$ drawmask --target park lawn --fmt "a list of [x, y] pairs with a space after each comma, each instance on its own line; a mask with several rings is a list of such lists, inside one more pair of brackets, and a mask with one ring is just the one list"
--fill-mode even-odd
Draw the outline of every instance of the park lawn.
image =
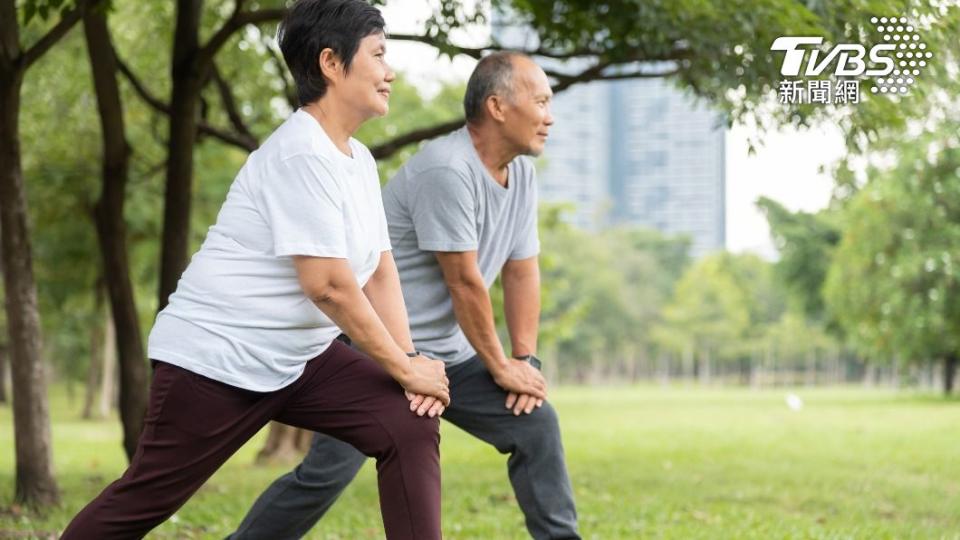
[[[792, 390], [804, 399], [804, 409], [794, 412], [785, 405], [786, 390], [706, 389], [695, 386], [641, 387], [555, 388], [551, 398], [559, 410], [584, 538], [757, 539], [960, 539], [960, 402], [927, 395], [857, 388]], [[14, 476], [11, 407], [0, 407], [0, 537], [47, 538], [63, 528], [71, 516], [124, 468], [117, 421], [81, 421], [59, 387], [52, 401], [55, 468], [64, 496], [64, 506], [43, 516], [11, 508]], [[505, 471], [505, 456], [444, 422], [441, 445], [444, 489], [443, 516], [446, 539], [498, 539], [527, 538]], [[173, 518], [154, 531], [150, 538], [221, 538], [232, 531], [258, 493], [287, 467], [255, 467], [251, 462], [263, 439], [262, 432], [226, 464]], [[326, 539], [382, 538], [373, 466], [370, 462], [309, 538]]]

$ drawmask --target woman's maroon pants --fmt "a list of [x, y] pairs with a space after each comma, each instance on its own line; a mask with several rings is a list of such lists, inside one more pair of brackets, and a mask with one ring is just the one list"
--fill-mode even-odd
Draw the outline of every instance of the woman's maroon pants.
[[224, 384], [166, 363], [156, 361], [144, 429], [130, 467], [77, 515], [64, 532], [63, 539], [138, 539], [173, 514], [230, 456], [271, 420], [331, 435], [346, 442], [377, 461], [381, 512], [388, 539], [440, 539], [439, 421], [411, 413], [401, 387], [373, 360], [337, 340], [320, 356], [308, 362], [302, 376], [284, 389], [267, 393], [252, 392]]

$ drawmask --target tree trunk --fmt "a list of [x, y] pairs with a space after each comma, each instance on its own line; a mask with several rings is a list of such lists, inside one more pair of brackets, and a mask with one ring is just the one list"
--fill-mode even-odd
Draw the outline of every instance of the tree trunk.
[[868, 363], [865, 367], [863, 378], [863, 385], [867, 387], [873, 387], [875, 383], [875, 379], [876, 367], [872, 364]]
[[544, 361], [543, 361], [542, 369], [543, 375], [549, 385], [556, 385], [558, 378], [558, 356], [555, 345], [547, 345], [542, 348]]
[[958, 354], [950, 354], [944, 358], [943, 389], [945, 395], [949, 396], [952, 392], [954, 385], [956, 371], [958, 360]]
[[670, 380], [672, 360], [672, 355], [668, 355], [663, 352], [658, 352], [658, 378], [662, 386], [667, 386], [670, 384]]
[[98, 408], [98, 413], [101, 418], [105, 418], [109, 416], [113, 408], [115, 408], [118, 402], [118, 393], [116, 387], [117, 355], [116, 340], [116, 333], [112, 318], [108, 318], [105, 327], [102, 376], [100, 380], [100, 386]]
[[688, 375], [695, 379], [697, 378], [699, 373], [698, 356], [695, 350], [692, 346], [685, 346], [683, 352], [681, 363], [681, 378], [687, 377]]
[[818, 380], [816, 354], [813, 350], [809, 350], [806, 355], [805, 383], [806, 386], [815, 386]]
[[[18, 128], [20, 95], [24, 72], [21, 64], [7, 56], [11, 51], [4, 46], [0, 50], [0, 239], [11, 362], [16, 466], [15, 500], [33, 506], [55, 505], [59, 499], [59, 490], [53, 475], [50, 424], [44, 367], [40, 353], [41, 341], [36, 285], [33, 270], [26, 197], [22, 174]], [[16, 13], [13, 2], [0, 2], [0, 39], [17, 41]]]
[[286, 464], [299, 462], [308, 450], [313, 436], [313, 432], [297, 428], [276, 422], [271, 421], [267, 440], [255, 459], [258, 465], [269, 464]]
[[170, 107], [166, 184], [158, 298], [158, 310], [162, 310], [165, 306], [187, 264], [188, 259], [193, 173], [193, 154], [196, 137], [198, 103], [204, 77], [204, 68], [198, 60], [199, 44], [199, 29], [203, 0], [178, 0], [172, 66], [171, 70], [172, 88]]
[[749, 382], [752, 389], [759, 389], [762, 387], [764, 374], [763, 367], [763, 361], [764, 355], [754, 352], [752, 356], [750, 368]]
[[[7, 394], [6, 390], [7, 382], [7, 349], [5, 345], [0, 345], [0, 403], [7, 403]], [[4, 329], [0, 329], [0, 331], [5, 331]]]
[[98, 10], [84, 15], [84, 27], [94, 80], [103, 139], [103, 189], [95, 210], [96, 226], [115, 329], [116, 343], [120, 367], [120, 395], [119, 408], [123, 431], [123, 445], [128, 457], [132, 459], [142, 427], [147, 404], [148, 373], [133, 290], [130, 277], [123, 212], [126, 186], [128, 179], [130, 149], [125, 136], [122, 104], [116, 77], [117, 64], [107, 25], [105, 12]]
[[711, 351], [709, 348], [705, 348], [702, 353], [700, 367], [698, 377], [700, 384], [705, 385], [710, 385], [712, 378], [712, 366]]
[[95, 310], [97, 322], [90, 329], [89, 367], [85, 386], [84, 403], [81, 414], [82, 419], [91, 419], [93, 415], [93, 407], [103, 373], [104, 364], [103, 357], [103, 347], [105, 328], [102, 320], [103, 308], [103, 299], [102, 282], [98, 279], [94, 288], [95, 296]]

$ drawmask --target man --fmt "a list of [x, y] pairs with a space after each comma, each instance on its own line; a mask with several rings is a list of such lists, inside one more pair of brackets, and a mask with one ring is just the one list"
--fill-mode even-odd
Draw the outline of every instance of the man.
[[[575, 507], [565, 464], [556, 412], [545, 400], [547, 388], [535, 356], [540, 306], [535, 172], [531, 160], [523, 156], [541, 154], [552, 120], [550, 112], [551, 89], [544, 73], [530, 58], [514, 53], [496, 53], [482, 59], [469, 80], [464, 102], [467, 123], [463, 129], [431, 142], [405, 164], [384, 190], [384, 205], [415, 346], [426, 355], [446, 361], [452, 401], [443, 418], [508, 454], [508, 473], [531, 536], [538, 539], [578, 538]], [[318, 434], [302, 465], [275, 482], [258, 500], [232, 538], [299, 538], [322, 516], [361, 467], [365, 457], [346, 443]], [[495, 331], [489, 288], [499, 272], [502, 278], [505, 314], [513, 353], [507, 357]], [[433, 398], [418, 396], [411, 401], [411, 410], [431, 415], [443, 412], [443, 406]]]

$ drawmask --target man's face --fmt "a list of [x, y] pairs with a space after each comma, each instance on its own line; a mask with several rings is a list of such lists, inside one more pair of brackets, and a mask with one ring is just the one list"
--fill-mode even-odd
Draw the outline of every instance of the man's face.
[[342, 82], [342, 93], [346, 98], [357, 110], [362, 111], [364, 119], [387, 115], [391, 84], [396, 75], [385, 61], [386, 41], [383, 33], [378, 33], [367, 36], [361, 41], [348, 71], [345, 75]]
[[553, 94], [547, 77], [541, 68], [527, 58], [518, 57], [513, 59], [512, 93], [505, 101], [503, 135], [516, 145], [519, 154], [537, 156], [542, 153], [553, 119], [550, 110], [551, 100]]

